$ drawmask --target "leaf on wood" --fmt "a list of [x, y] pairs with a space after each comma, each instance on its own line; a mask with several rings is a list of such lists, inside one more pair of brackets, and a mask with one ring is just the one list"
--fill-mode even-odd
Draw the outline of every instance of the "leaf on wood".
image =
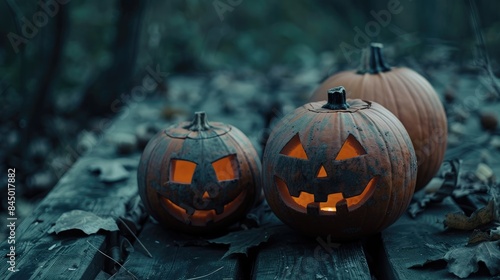
[[116, 223], [113, 218], [103, 218], [96, 215], [90, 212], [79, 210], [72, 210], [72, 211], [64, 213], [58, 218], [55, 224], [48, 232], [49, 234], [55, 232], [57, 235], [61, 232], [74, 229], [83, 231], [85, 234], [90, 235], [95, 233], [102, 229], [108, 231], [117, 231], [118, 227]]
[[123, 159], [105, 160], [98, 160], [94, 163], [89, 166], [89, 171], [95, 174], [98, 174], [100, 181], [107, 183], [112, 183], [124, 180], [129, 178], [130, 174], [130, 170], [137, 167], [137, 161], [131, 159], [121, 158]]
[[245, 230], [252, 228], [256, 228], [261, 226], [265, 220], [267, 215], [271, 212], [270, 208], [265, 200], [259, 204], [247, 213], [246, 217], [242, 221], [240, 226]]
[[462, 213], [448, 213], [445, 218], [444, 223], [447, 227], [456, 229], [465, 230], [471, 230], [476, 228], [482, 225], [487, 224], [491, 222], [495, 219], [494, 210], [494, 204], [492, 200], [486, 206], [477, 210], [472, 213], [470, 217], [468, 217]]
[[279, 231], [283, 226], [268, 226], [270, 227], [253, 228], [248, 230], [238, 231], [232, 232], [224, 236], [217, 238], [208, 240], [209, 243], [218, 244], [226, 244], [230, 245], [228, 250], [221, 259], [223, 259], [235, 253], [239, 253], [247, 255], [249, 249], [257, 246], [263, 243], [268, 241], [271, 236]]
[[417, 261], [407, 262], [406, 265], [407, 268], [419, 268], [437, 261], [443, 260], [443, 257], [449, 249], [449, 245], [443, 244], [433, 244], [425, 243], [426, 254], [422, 254], [422, 258], [421, 259]]
[[140, 230], [148, 217], [148, 213], [139, 195], [135, 195], [125, 205], [126, 210], [125, 215], [119, 218], [117, 222], [121, 232], [123, 235], [131, 240], [134, 240], [131, 235], [137, 234]]
[[470, 246], [452, 249], [444, 255], [444, 259], [448, 264], [448, 271], [461, 278], [465, 278], [479, 270], [479, 262], [484, 263], [491, 275], [495, 275], [500, 274], [500, 244], [499, 240], [494, 242], [484, 242], [474, 246]]

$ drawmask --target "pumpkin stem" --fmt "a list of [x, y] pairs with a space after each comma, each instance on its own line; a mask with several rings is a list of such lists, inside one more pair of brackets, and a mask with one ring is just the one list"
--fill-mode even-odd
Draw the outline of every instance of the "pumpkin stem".
[[196, 111], [193, 120], [189, 125], [184, 128], [193, 131], [198, 131], [209, 130], [211, 127], [210, 123], [209, 123], [205, 112], [203, 111], [198, 111], [197, 113]]
[[346, 95], [345, 88], [342, 86], [337, 86], [339, 87], [332, 88], [328, 90], [328, 100], [326, 104], [321, 107], [323, 108], [333, 110], [344, 110], [348, 108], [349, 108], [349, 104], [346, 101]]
[[383, 57], [382, 52], [383, 44], [379, 43], [371, 43], [369, 47], [363, 51], [361, 62], [361, 66], [357, 73], [358, 74], [366, 74], [364, 73], [376, 74], [382, 72], [386, 72], [391, 70], [391, 68], [385, 61]]

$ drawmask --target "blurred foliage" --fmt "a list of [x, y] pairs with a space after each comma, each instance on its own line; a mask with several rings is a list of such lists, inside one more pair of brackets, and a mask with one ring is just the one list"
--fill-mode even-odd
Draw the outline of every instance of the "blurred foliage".
[[[381, 28], [371, 39], [393, 47], [393, 58], [412, 56], [418, 60], [429, 55], [442, 55], [443, 60], [454, 60], [460, 63], [470, 63], [473, 57], [474, 35], [470, 27], [467, 1], [450, 0], [432, 1], [381, 0], [375, 1], [266, 1], [223, 0], [205, 1], [192, 0], [182, 1], [157, 1], [149, 0], [144, 17], [138, 51], [137, 74], [142, 73], [147, 65], [160, 65], [162, 70], [172, 72], [202, 72], [211, 70], [247, 67], [265, 71], [275, 65], [289, 65], [295, 67], [312, 67], [318, 64], [326, 52], [336, 55], [335, 63], [342, 67], [356, 67], [358, 54], [353, 54], [349, 63], [339, 47], [341, 41], [358, 48], [354, 41], [355, 27], [364, 30], [374, 18], [372, 13], [388, 9], [388, 5], [399, 2], [401, 13], [391, 15], [390, 25]], [[89, 79], [93, 79], [111, 62], [112, 52], [111, 45], [115, 32], [114, 28], [118, 11], [114, 1], [89, 1], [73, 0], [68, 3], [69, 15], [68, 30], [60, 73], [56, 82], [59, 95], [75, 95]], [[8, 85], [25, 95], [24, 91], [31, 92], [36, 86], [46, 63], [43, 46], [53, 28], [53, 24], [50, 20], [23, 49], [21, 55], [16, 55], [7, 37], [8, 32], [16, 32], [15, 16], [6, 5], [7, 1], [0, 1], [0, 75], [3, 86]], [[493, 61], [500, 59], [500, 23], [496, 14], [500, 7], [500, 2], [495, 1], [477, 0], [487, 46]], [[40, 7], [35, 2], [17, 2], [22, 15], [31, 20]], [[435, 45], [447, 46], [447, 53], [435, 53]]]

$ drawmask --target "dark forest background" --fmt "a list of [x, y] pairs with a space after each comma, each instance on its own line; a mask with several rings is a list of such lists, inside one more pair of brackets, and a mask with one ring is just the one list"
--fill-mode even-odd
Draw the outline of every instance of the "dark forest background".
[[[311, 72], [319, 81], [337, 69], [348, 69], [357, 67], [360, 49], [368, 44], [362, 37], [385, 44], [390, 64], [428, 66], [456, 64], [462, 71], [477, 71], [477, 35], [470, 21], [471, 8], [468, 1], [445, 0], [437, 1], [386, 0], [368, 1], [299, 1], [231, 0], [199, 1], [195, 0], [167, 1], [114, 0], [110, 1], [86, 0], [57, 0], [28, 1], [0, 0], [0, 134], [2, 138], [0, 145], [1, 176], [6, 176], [6, 166], [17, 167], [21, 195], [32, 202], [43, 197], [85, 149], [78, 146], [82, 139], [93, 136], [89, 131], [97, 131], [97, 122], [118, 112], [113, 104], [136, 85], [143, 83], [143, 78], [155, 71], [162, 77], [184, 75], [209, 75], [214, 71], [228, 71], [242, 74], [258, 72], [264, 77], [282, 68], [297, 71], [324, 69], [320, 72]], [[499, 77], [500, 45], [500, 1], [478, 0], [476, 4], [482, 33], [494, 73]], [[156, 84], [150, 95], [168, 95], [168, 78]], [[387, 14], [391, 16], [378, 23], [375, 15]], [[372, 28], [370, 36], [366, 35], [366, 28]], [[379, 30], [370, 21], [379, 24]]]

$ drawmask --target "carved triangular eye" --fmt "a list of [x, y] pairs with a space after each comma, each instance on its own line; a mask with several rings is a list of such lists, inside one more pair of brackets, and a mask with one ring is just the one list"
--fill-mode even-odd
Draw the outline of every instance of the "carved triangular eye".
[[224, 181], [236, 179], [238, 178], [238, 163], [236, 157], [237, 156], [233, 154], [219, 159], [213, 162], [212, 165], [216, 174], [218, 182], [219, 181]]
[[169, 179], [170, 177], [170, 181], [177, 183], [184, 184], [191, 184], [192, 180], [197, 164], [189, 161], [177, 159], [172, 159], [171, 161]]
[[299, 134], [297, 133], [296, 135], [292, 137], [288, 143], [284, 146], [280, 153], [281, 154], [291, 157], [302, 159], [308, 159], [308, 158], [300, 140]]
[[343, 144], [337, 156], [336, 155], [336, 160], [343, 160], [353, 158], [362, 155], [366, 154], [365, 150], [356, 138], [351, 134], [349, 134], [349, 135]]

